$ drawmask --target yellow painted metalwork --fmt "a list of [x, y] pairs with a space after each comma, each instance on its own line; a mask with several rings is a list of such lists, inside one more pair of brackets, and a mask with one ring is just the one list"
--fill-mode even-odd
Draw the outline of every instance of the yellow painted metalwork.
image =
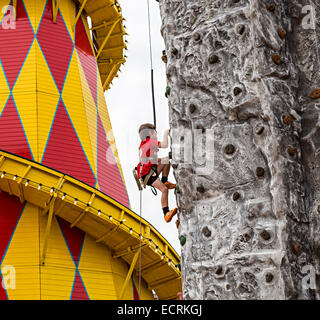
[[52, 221], [54, 213], [54, 202], [52, 202], [49, 209], [49, 215], [46, 230], [45, 234], [44, 243], [42, 251], [41, 264], [44, 265], [45, 263], [45, 258], [48, 244], [48, 240], [51, 228]]
[[[121, 64], [117, 65], [116, 70], [110, 81], [106, 83], [106, 80], [110, 74], [110, 72], [114, 66], [113, 61], [109, 64], [105, 63], [106, 59], [115, 59], [116, 63], [120, 60], [125, 62], [123, 52], [123, 48], [126, 48], [123, 37], [125, 33], [122, 23], [121, 23], [124, 19], [121, 12], [121, 8], [117, 1], [111, 0], [88, 0], [84, 6], [84, 12], [91, 18], [92, 24], [91, 31], [95, 32], [94, 39], [93, 41], [97, 48], [98, 64], [102, 83], [105, 84], [104, 88], [108, 89], [110, 84], [120, 68]], [[81, 6], [84, 4], [85, 0], [78, 0]], [[109, 46], [105, 46], [108, 41]]]
[[84, 0], [83, 3], [82, 3], [78, 13], [75, 19], [75, 21], [73, 25], [73, 30], [74, 28], [77, 23], [79, 19], [80, 18], [85, 6], [86, 5], [88, 0]]
[[120, 300], [122, 299], [126, 288], [131, 277], [135, 267], [138, 260], [139, 254], [140, 256], [140, 252], [141, 251], [137, 250], [133, 258], [131, 263], [130, 268], [127, 275], [124, 283], [121, 290], [119, 298]]
[[53, 16], [53, 22], [56, 23], [57, 16], [59, 9], [60, 0], [52, 0]]
[[[118, 231], [103, 239], [100, 244], [93, 241], [98, 249], [102, 244], [114, 251], [110, 258], [123, 261], [131, 265], [135, 255], [140, 246], [140, 239], [142, 246], [141, 260], [142, 264], [142, 279], [150, 289], [154, 289], [160, 299], [172, 299], [172, 293], [181, 291], [181, 274], [177, 266], [180, 260], [178, 255], [165, 239], [161, 236], [159, 232], [145, 220], [141, 219], [142, 235], [140, 235], [140, 217], [130, 210], [106, 195], [95, 189], [73, 178], [29, 160], [0, 151], [0, 158], [2, 163], [0, 167], [0, 174], [6, 172], [0, 180], [0, 190], [11, 193], [16, 196], [20, 195], [19, 182], [24, 175], [23, 181], [29, 180], [27, 185], [20, 183], [24, 190], [25, 199], [28, 204], [44, 209], [52, 196], [52, 186], [60, 186], [62, 177], [65, 181], [62, 185], [60, 190], [56, 190], [55, 215], [60, 217], [72, 224], [85, 210], [86, 213], [77, 224], [78, 228], [86, 232], [88, 236], [96, 240], [105, 235], [116, 227]], [[40, 275], [48, 286], [53, 286], [48, 277], [52, 273], [51, 264], [62, 266], [70, 265], [70, 260], [65, 257], [65, 249], [61, 249], [62, 243], [57, 235], [58, 231], [55, 218], [52, 218], [52, 223], [45, 263], [45, 275]], [[97, 271], [87, 272], [88, 281], [94, 286], [93, 278]], [[45, 231], [47, 218], [41, 215], [42, 235]], [[57, 282], [63, 281], [63, 272], [57, 274]], [[56, 246], [60, 242], [59, 250], [51, 251], [50, 246]], [[44, 246], [42, 239], [40, 248], [42, 253]], [[105, 281], [112, 281], [106, 276]], [[117, 297], [121, 292], [117, 289]], [[164, 252], [165, 258], [161, 259]], [[25, 175], [27, 168], [29, 172]], [[57, 256], [59, 251], [63, 252]], [[39, 191], [39, 184], [42, 185]], [[97, 288], [97, 292], [102, 289]], [[91, 205], [87, 208], [90, 201]]]

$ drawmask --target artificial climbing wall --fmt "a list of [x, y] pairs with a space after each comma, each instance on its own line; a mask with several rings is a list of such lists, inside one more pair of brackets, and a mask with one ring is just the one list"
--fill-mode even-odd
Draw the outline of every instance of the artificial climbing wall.
[[195, 155], [214, 151], [214, 170], [200, 175], [194, 174], [198, 163], [194, 161], [188, 165], [173, 158], [175, 175], [181, 191], [177, 196], [180, 224], [179, 233], [186, 236], [186, 242], [182, 249], [183, 299], [315, 299], [319, 296], [320, 289], [304, 287], [302, 279], [307, 275], [303, 270], [304, 265], [319, 274], [319, 214], [320, 210], [319, 127], [319, 28], [315, 20], [320, 13], [319, 4], [313, 1], [279, 0], [159, 0], [163, 32], [168, 57], [167, 70], [168, 85], [171, 89], [169, 100], [171, 129], [175, 129], [172, 145], [180, 145], [186, 131], [197, 129], [204, 134], [210, 129], [214, 130], [214, 142], [206, 148], [205, 142], [189, 141]]
[[[129, 207], [129, 201], [114, 140], [110, 121], [96, 61], [91, 44], [89, 31], [86, 19], [82, 17], [73, 28], [73, 24], [77, 12], [75, 4], [72, 0], [61, 1], [56, 23], [53, 23], [52, 1], [17, 0], [16, 29], [5, 29], [0, 26], [0, 149], [25, 157], [70, 175], [102, 191], [124, 205]], [[6, 0], [0, 0], [1, 9], [13, 2]]]

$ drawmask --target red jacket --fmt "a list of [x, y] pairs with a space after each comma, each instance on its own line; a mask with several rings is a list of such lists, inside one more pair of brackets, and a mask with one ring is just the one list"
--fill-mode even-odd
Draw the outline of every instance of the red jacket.
[[138, 178], [145, 175], [149, 173], [152, 167], [157, 165], [158, 161], [157, 160], [157, 155], [158, 149], [160, 146], [160, 141], [158, 141], [149, 137], [146, 138], [146, 139], [142, 141], [139, 147], [140, 162], [137, 167], [137, 172]]

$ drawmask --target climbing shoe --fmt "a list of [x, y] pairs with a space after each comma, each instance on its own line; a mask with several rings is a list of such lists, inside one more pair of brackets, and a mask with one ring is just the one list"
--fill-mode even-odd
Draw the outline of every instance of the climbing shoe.
[[170, 211], [165, 214], [164, 218], [167, 223], [169, 223], [176, 214], [177, 212], [177, 208], [174, 209]]
[[169, 189], [174, 189], [176, 186], [177, 185], [172, 183], [168, 181], [163, 184]]

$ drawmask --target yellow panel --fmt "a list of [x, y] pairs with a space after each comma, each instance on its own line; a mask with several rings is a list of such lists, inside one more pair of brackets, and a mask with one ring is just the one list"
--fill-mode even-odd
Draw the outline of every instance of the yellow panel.
[[39, 45], [38, 40], [36, 40], [35, 43], [36, 50], [37, 68], [37, 89], [38, 91], [47, 93], [59, 96], [59, 92], [53, 79], [50, 71], [42, 51]]
[[17, 287], [14, 289], [6, 289], [8, 296], [9, 300], [40, 300], [40, 285], [39, 266], [24, 266], [22, 267], [15, 267], [16, 276], [15, 286]]
[[98, 270], [106, 272], [111, 272], [111, 261], [110, 263], [111, 257], [110, 250], [104, 245], [97, 243], [95, 239], [86, 234], [83, 245], [82, 252], [79, 264], [79, 269]]
[[75, 274], [75, 270], [70, 268], [66, 268], [46, 266], [41, 266], [41, 300], [69, 300], [71, 295]]
[[83, 270], [80, 269], [80, 273], [88, 294], [91, 300], [116, 300], [117, 297], [114, 285], [114, 281], [112, 273]]
[[74, 39], [75, 35], [74, 30], [72, 30], [72, 27], [74, 23], [76, 15], [75, 6], [73, 1], [71, 0], [62, 0], [64, 1], [60, 1], [60, 6], [59, 4], [60, 12], [66, 25], [70, 35], [74, 43]]
[[88, 122], [87, 121], [89, 118], [86, 111], [85, 104], [87, 108], [95, 108], [94, 106], [90, 106], [90, 104], [86, 101], [87, 97], [83, 97], [81, 94], [81, 85], [79, 73], [79, 69], [78, 64], [80, 64], [79, 59], [78, 61], [76, 50], [74, 50], [65, 84], [62, 96], [65, 105], [74, 127], [90, 164], [96, 176], [96, 162], [94, 159], [93, 152], [96, 148], [93, 147], [91, 143], [91, 136], [89, 132]]
[[2, 266], [14, 266], [16, 273], [16, 289], [8, 289], [7, 292], [9, 299], [39, 299], [40, 295], [39, 256], [39, 213], [38, 208], [30, 204], [26, 204], [11, 241], [2, 264]]
[[[65, 241], [61, 230], [56, 218], [54, 216], [52, 223], [46, 254], [45, 265], [48, 266], [66, 267], [71, 269], [75, 271], [75, 265], [71, 256], [69, 250]], [[46, 227], [47, 226], [48, 216], [40, 215], [40, 252], [42, 252]]]
[[28, 92], [35, 93], [37, 84], [36, 81], [36, 53], [37, 41], [33, 41], [33, 43], [25, 62], [13, 89], [13, 93], [24, 93]]
[[[94, 159], [94, 164], [93, 168], [97, 168], [97, 113], [96, 106], [94, 101], [83, 70], [80, 61], [79, 57], [77, 55], [78, 66], [80, 78], [80, 82], [82, 90], [83, 98], [85, 109], [86, 116], [89, 130], [89, 134], [91, 143], [92, 151], [92, 155]], [[93, 170], [97, 176], [96, 169]]]
[[38, 208], [33, 205], [28, 203], [26, 204], [9, 246], [2, 265], [27, 266], [33, 266], [39, 264], [39, 233], [38, 218], [39, 214], [38, 212]]
[[59, 96], [43, 93], [38, 92], [37, 96], [38, 112], [38, 157], [36, 161], [41, 162], [45, 149], [51, 128], [59, 99]]
[[[141, 278], [141, 291], [139, 297], [140, 295], [140, 300], [154, 300], [154, 299], [153, 295], [151, 291], [147, 289], [145, 282]], [[135, 274], [134, 273], [133, 277], [136, 288], [138, 293], [139, 293], [139, 277]], [[131, 288], [132, 286], [132, 280], [131, 282]]]
[[42, 18], [43, 14], [47, 1], [31, 1], [29, 0], [24, 2], [35, 2], [35, 21], [34, 30], [38, 30], [40, 22]]
[[[47, 1], [32, 1], [28, 0], [30, 1], [24, 1], [24, 5], [25, 7], [34, 31], [36, 34], [37, 28], [37, 17], [41, 17], [41, 14], [36, 15], [37, 13], [37, 6], [39, 6], [38, 2], [46, 3], [45, 2]], [[44, 5], [42, 3], [43, 7], [44, 9]]]
[[[54, 216], [52, 223], [50, 234], [48, 238], [48, 244], [45, 261], [45, 266], [41, 266], [41, 299], [69, 299], [71, 294], [76, 268], [56, 218]], [[44, 241], [45, 232], [48, 219], [47, 215], [44, 216], [40, 215], [40, 254], [42, 253]]]

